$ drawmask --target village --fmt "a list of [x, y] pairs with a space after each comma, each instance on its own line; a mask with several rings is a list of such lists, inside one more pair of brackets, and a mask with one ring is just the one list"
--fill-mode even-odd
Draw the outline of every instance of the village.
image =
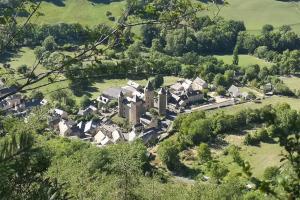
[[[166, 87], [161, 87], [155, 90], [150, 80], [145, 87], [131, 80], [125, 85], [121, 87], [111, 87], [106, 90], [88, 106], [79, 110], [77, 114], [82, 120], [74, 120], [69, 117], [69, 113], [59, 108], [51, 108], [48, 113], [48, 126], [49, 130], [56, 132], [59, 136], [71, 138], [76, 138], [93, 143], [99, 147], [126, 141], [130, 142], [140, 138], [146, 144], [152, 144], [167, 137], [170, 133], [172, 129], [172, 123], [178, 114], [183, 113], [187, 113], [200, 110], [210, 110], [230, 106], [249, 101], [259, 101], [259, 97], [250, 92], [241, 92], [238, 86], [233, 85], [226, 91], [226, 95], [219, 95], [215, 92], [215, 88], [207, 83], [198, 76], [194, 79], [180, 79], [175, 83]], [[0, 103], [0, 108], [7, 115], [11, 114], [15, 116], [26, 118], [32, 108], [47, 105], [49, 102], [45, 99], [23, 99], [22, 94], [15, 94], [8, 97]], [[0, 96], [5, 95], [15, 90], [15, 87], [7, 87], [1, 82]], [[272, 95], [272, 84], [267, 84], [264, 89], [266, 95]], [[106, 106], [111, 102], [114, 106], [112, 107]]]

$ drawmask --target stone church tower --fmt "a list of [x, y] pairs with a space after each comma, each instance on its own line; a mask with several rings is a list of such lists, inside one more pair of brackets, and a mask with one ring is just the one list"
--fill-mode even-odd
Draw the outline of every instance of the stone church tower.
[[118, 113], [119, 117], [125, 117], [124, 114], [124, 104], [123, 103], [124, 99], [124, 95], [122, 91], [121, 91], [118, 97], [118, 104], [119, 108], [118, 109]]
[[167, 93], [165, 89], [163, 88], [161, 88], [158, 93], [158, 111], [159, 115], [166, 115], [167, 105]]
[[149, 80], [145, 88], [144, 89], [144, 96], [145, 106], [146, 110], [150, 110], [149, 109], [154, 107], [154, 89], [152, 84]]
[[143, 108], [143, 103], [141, 99], [137, 96], [135, 95], [132, 100], [131, 102], [131, 106], [129, 119], [131, 120], [129, 120], [132, 124], [136, 125], [135, 124], [141, 123], [140, 122], [141, 113]]

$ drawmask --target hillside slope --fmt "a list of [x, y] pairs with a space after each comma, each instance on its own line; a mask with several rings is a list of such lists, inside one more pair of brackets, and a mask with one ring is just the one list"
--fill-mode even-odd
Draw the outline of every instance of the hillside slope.
[[33, 23], [44, 24], [51, 24], [64, 22], [65, 23], [79, 23], [85, 25], [92, 26], [101, 23], [114, 23], [106, 18], [106, 11], [112, 12], [112, 16], [119, 17], [125, 4], [125, 1], [118, 1], [110, 3], [94, 3], [90, 1], [86, 0], [48, 0], [48, 2], [44, 2], [42, 3], [39, 11], [42, 13], [42, 16], [36, 17], [32, 20]]
[[[264, 24], [271, 24], [277, 27], [286, 24], [291, 25], [296, 32], [300, 33], [300, 2], [285, 2], [274, 0], [253, 0], [249, 1], [241, 0], [228, 0], [229, 5], [221, 9], [221, 11], [219, 15], [227, 19], [241, 20], [245, 22], [248, 31], [253, 32], [258, 32]], [[34, 23], [43, 24], [50, 24], [62, 22], [69, 23], [73, 23], [77, 22], [85, 25], [92, 26], [101, 23], [114, 23], [106, 18], [106, 11], [110, 11], [116, 17], [120, 16], [125, 5], [125, 0], [116, 1], [111, 3], [96, 3], [86, 0], [48, 0], [47, 2], [43, 2], [40, 11], [44, 14], [32, 20]], [[213, 16], [214, 14], [215, 7], [211, 5], [208, 5], [209, 11], [203, 13], [200, 15], [208, 15]]]
[[[285, 24], [291, 25], [294, 30], [298, 33], [300, 33], [300, 2], [285, 2], [274, 0], [251, 0], [247, 1], [243, 0], [227, 0], [229, 3], [229, 5], [221, 9], [220, 16], [221, 16], [227, 19], [241, 20], [244, 21], [248, 31], [253, 32], [258, 32], [264, 24], [273, 24], [275, 28]], [[209, 6], [210, 11], [204, 13], [206, 14], [213, 15], [213, 6]]]

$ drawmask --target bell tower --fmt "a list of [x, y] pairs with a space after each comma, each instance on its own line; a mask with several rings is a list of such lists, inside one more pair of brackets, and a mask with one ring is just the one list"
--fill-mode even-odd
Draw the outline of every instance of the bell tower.
[[146, 110], [150, 110], [149, 109], [154, 107], [154, 89], [152, 84], [149, 80], [145, 88], [144, 89], [144, 98]]
[[124, 114], [124, 104], [123, 106], [124, 95], [122, 91], [119, 93], [118, 100], [118, 113], [119, 117], [125, 117]]
[[166, 115], [167, 105], [167, 93], [165, 89], [163, 88], [161, 88], [158, 93], [158, 111], [159, 115]]

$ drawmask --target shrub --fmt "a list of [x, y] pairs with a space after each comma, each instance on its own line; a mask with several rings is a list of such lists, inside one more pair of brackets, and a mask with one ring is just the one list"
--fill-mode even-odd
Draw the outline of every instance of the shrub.
[[279, 83], [275, 85], [274, 93], [280, 95], [289, 96], [293, 96], [295, 95], [287, 86], [282, 83]]
[[226, 93], [226, 91], [224, 87], [222, 86], [218, 86], [216, 90], [217, 94], [221, 95], [225, 95]]
[[197, 153], [198, 153], [198, 157], [201, 163], [209, 161], [212, 159], [211, 152], [208, 145], [205, 143], [201, 143], [198, 148]]
[[30, 96], [30, 98], [35, 99], [43, 99], [44, 97], [43, 93], [41, 91], [35, 90], [33, 91], [32, 92]]
[[264, 179], [267, 180], [274, 180], [279, 173], [279, 168], [275, 166], [270, 166], [272, 167], [267, 167], [264, 172], [263, 175]]
[[107, 17], [112, 15], [112, 12], [108, 11], [106, 11], [106, 15]]
[[244, 142], [245, 145], [258, 145], [260, 141], [255, 137], [251, 136], [252, 135], [248, 133], [245, 137]]
[[115, 17], [114, 16], [110, 16], [107, 18], [111, 21], [115, 21]]
[[89, 105], [91, 102], [88, 96], [87, 95], [83, 95], [83, 96], [80, 102], [80, 106], [83, 108]]
[[109, 108], [113, 108], [117, 106], [118, 105], [118, 101], [114, 100], [113, 100], [109, 102], [108, 105]]
[[24, 64], [22, 65], [17, 68], [17, 72], [21, 74], [26, 74], [28, 70], [28, 69], [27, 65]]

